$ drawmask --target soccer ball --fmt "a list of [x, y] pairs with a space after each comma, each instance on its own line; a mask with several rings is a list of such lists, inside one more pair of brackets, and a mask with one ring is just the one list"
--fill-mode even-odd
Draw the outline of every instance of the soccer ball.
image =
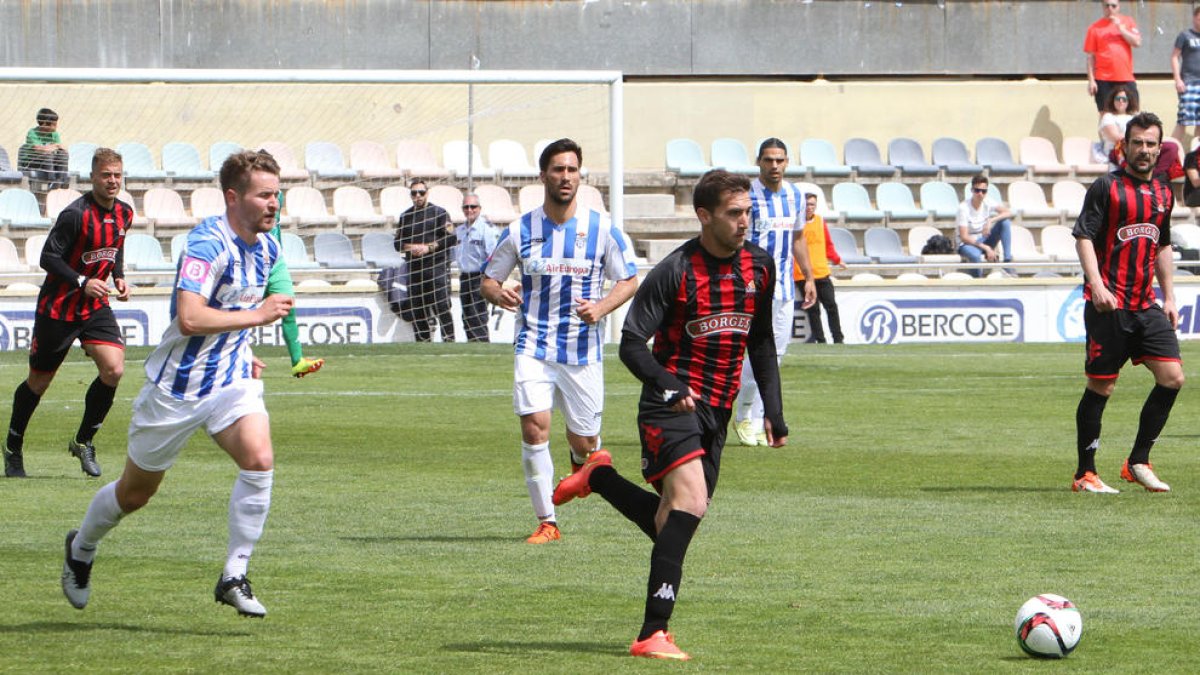
[[1061, 658], [1067, 656], [1078, 644], [1082, 631], [1082, 618], [1076, 606], [1069, 599], [1053, 594], [1041, 594], [1026, 601], [1018, 610], [1015, 621], [1015, 633], [1019, 644], [1026, 653], [1034, 657], [1051, 658]]

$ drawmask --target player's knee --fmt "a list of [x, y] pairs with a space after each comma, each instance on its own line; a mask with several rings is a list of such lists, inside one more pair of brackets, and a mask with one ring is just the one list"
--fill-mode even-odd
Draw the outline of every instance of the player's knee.
[[42, 396], [48, 388], [54, 377], [55, 372], [31, 372], [26, 380], [26, 384], [31, 391], [38, 396]]
[[1162, 386], [1177, 390], [1182, 388], [1185, 382], [1185, 375], [1181, 368], [1165, 374], [1157, 378], [1157, 383]]
[[102, 382], [108, 386], [115, 387], [119, 385], [124, 373], [124, 363], [119, 363], [100, 367], [99, 372], [99, 376]]
[[127, 514], [138, 510], [147, 505], [155, 493], [157, 488], [133, 487], [123, 489], [119, 484], [116, 495], [118, 504], [123, 512]]

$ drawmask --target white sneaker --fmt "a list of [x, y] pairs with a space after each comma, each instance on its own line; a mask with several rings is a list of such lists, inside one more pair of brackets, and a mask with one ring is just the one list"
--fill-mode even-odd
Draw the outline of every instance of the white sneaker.
[[1106, 484], [1092, 471], [1087, 471], [1083, 476], [1073, 481], [1071, 488], [1073, 492], [1083, 492], [1105, 494], [1119, 494], [1119, 490], [1111, 487]]
[[248, 579], [244, 576], [233, 578], [223, 578], [219, 580], [214, 592], [216, 601], [234, 607], [241, 616], [260, 618], [265, 617], [267, 612], [265, 608], [254, 596]]
[[1124, 480], [1137, 483], [1141, 485], [1147, 490], [1153, 492], [1170, 492], [1170, 486], [1159, 479], [1154, 472], [1151, 463], [1140, 464], [1130, 464], [1126, 459], [1122, 467], [1121, 476]]
[[739, 422], [735, 422], [734, 429], [741, 445], [751, 447], [759, 445], [757, 435], [753, 423], [750, 419], [746, 419]]
[[61, 578], [62, 587], [64, 594], [72, 606], [77, 609], [82, 609], [86, 607], [90, 594], [90, 574], [92, 567], [92, 563], [83, 563], [72, 558], [71, 554], [72, 544], [78, 530], [71, 530], [66, 537], [64, 563]]

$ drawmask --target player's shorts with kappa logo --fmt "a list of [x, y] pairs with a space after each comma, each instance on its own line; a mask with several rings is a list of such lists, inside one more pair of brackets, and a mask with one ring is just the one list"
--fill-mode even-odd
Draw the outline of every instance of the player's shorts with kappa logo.
[[1180, 348], [1176, 333], [1164, 311], [1157, 305], [1138, 311], [1119, 309], [1109, 312], [1099, 312], [1090, 301], [1084, 306], [1084, 321], [1087, 338], [1085, 371], [1088, 376], [1100, 378], [1115, 378], [1126, 361], [1131, 360], [1136, 366], [1147, 360], [1170, 361], [1181, 361]]
[[680, 413], [660, 404], [647, 402], [643, 399], [639, 406], [638, 425], [642, 446], [642, 472], [645, 480], [658, 488], [663, 477], [675, 468], [698, 456], [703, 464], [710, 499], [715, 490], [722, 451], [724, 447], [731, 410], [727, 408], [714, 408], [697, 401], [695, 413]]
[[105, 344], [124, 349], [124, 343], [120, 328], [111, 307], [102, 307], [91, 313], [88, 318], [80, 321], [62, 321], [39, 313], [35, 315], [29, 358], [30, 369], [39, 372], [55, 372], [61, 366], [75, 340], [79, 339], [81, 344]]

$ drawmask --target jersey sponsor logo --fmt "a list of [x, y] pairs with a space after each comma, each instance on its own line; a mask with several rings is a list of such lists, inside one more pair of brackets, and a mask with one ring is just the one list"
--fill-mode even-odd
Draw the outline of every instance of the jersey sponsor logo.
[[81, 257], [82, 261], [85, 265], [89, 265], [101, 262], [115, 262], [118, 250], [117, 248], [109, 247], [84, 252]]
[[203, 260], [188, 256], [184, 258], [181, 268], [181, 275], [184, 279], [199, 283], [203, 283], [207, 279], [210, 268], [210, 264]]
[[1146, 223], [1140, 223], [1120, 227], [1116, 232], [1118, 240], [1125, 242], [1138, 237], [1142, 237], [1157, 241], [1159, 240], [1160, 232], [1158, 227], [1152, 224]]
[[237, 286], [230, 286], [224, 288], [216, 294], [216, 298], [220, 303], [225, 305], [246, 304], [256, 304], [262, 301], [265, 290], [265, 286], [249, 286], [245, 287]]
[[757, 220], [756, 225], [757, 230], [762, 231], [770, 229], [781, 230], [791, 230], [795, 227], [796, 220], [796, 216], [787, 216], [783, 217], [762, 217]]
[[693, 338], [699, 338], [721, 333], [727, 333], [748, 334], [753, 317], [749, 314], [738, 312], [727, 312], [699, 318], [689, 321], [685, 327], [689, 335]]
[[586, 276], [592, 272], [592, 266], [590, 262], [567, 258], [531, 258], [526, 261], [525, 268], [525, 273], [531, 276]]
[[577, 233], [575, 243], [575, 249], [581, 249], [586, 247], [588, 239], [588, 231], [584, 230]]

